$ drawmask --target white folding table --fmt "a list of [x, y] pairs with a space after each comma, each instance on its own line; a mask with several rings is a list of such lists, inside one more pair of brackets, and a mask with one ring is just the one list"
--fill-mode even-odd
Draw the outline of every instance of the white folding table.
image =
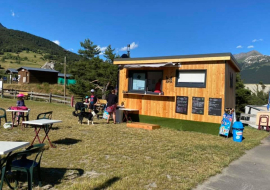
[[[25, 110], [15, 110], [7, 109], [6, 112], [11, 112], [12, 116], [12, 128], [10, 129], [13, 129], [16, 117], [16, 113], [19, 112], [17, 113], [22, 113], [24, 117], [24, 115], [24, 114], [29, 112], [30, 110], [31, 109]], [[24, 118], [23, 116], [22, 119], [24, 122]]]
[[4, 141], [0, 141], [0, 155], [4, 155], [13, 151], [21, 148], [26, 146], [30, 144], [29, 142], [20, 142]]
[[[37, 137], [39, 143], [43, 143], [47, 137], [51, 147], [54, 147], [51, 142], [48, 135], [51, 128], [54, 123], [59, 123], [63, 121], [61, 120], [56, 120], [44, 119], [40, 119], [38, 120], [33, 120], [27, 121], [23, 121], [23, 124], [27, 124], [35, 127], [35, 136], [31, 144], [32, 146]], [[39, 137], [39, 133], [42, 128], [44, 129], [45, 135], [45, 136], [42, 141], [41, 141]]]

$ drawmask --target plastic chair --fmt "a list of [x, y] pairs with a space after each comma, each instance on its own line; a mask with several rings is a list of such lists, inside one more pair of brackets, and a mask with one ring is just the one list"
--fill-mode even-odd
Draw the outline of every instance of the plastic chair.
[[[24, 121], [29, 121], [29, 118], [30, 108], [27, 113], [24, 115], [18, 114], [18, 125], [20, 122], [20, 118], [23, 118]], [[28, 124], [25, 125], [28, 126]]]
[[52, 119], [52, 112], [54, 111], [48, 111], [50, 112], [46, 112], [38, 114], [37, 119]]
[[7, 123], [6, 110], [2, 108], [0, 108], [0, 113], [3, 112], [2, 116], [1, 114], [0, 117], [0, 126], [1, 124], [1, 119], [4, 118], [5, 118], [5, 122]]
[[[41, 187], [41, 182], [40, 165], [43, 152], [46, 149], [44, 148], [45, 144], [37, 144], [29, 147], [24, 151], [19, 152], [15, 153], [8, 157], [6, 164], [2, 169], [2, 175], [1, 179], [0, 190], [2, 189], [3, 183], [5, 179], [5, 175], [7, 171], [16, 171], [17, 173], [15, 180], [15, 188], [17, 188], [18, 184], [18, 179], [20, 172], [26, 172], [27, 176], [28, 184], [28, 190], [32, 190], [32, 185], [34, 168], [36, 168], [38, 172], [38, 177], [39, 187]], [[30, 160], [26, 158], [29, 156], [35, 154], [36, 154], [34, 160]]]

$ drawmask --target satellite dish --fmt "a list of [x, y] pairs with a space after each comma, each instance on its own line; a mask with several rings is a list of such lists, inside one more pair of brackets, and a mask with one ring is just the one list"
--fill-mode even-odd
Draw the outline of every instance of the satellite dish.
[[121, 58], [129, 58], [127, 54], [122, 54]]

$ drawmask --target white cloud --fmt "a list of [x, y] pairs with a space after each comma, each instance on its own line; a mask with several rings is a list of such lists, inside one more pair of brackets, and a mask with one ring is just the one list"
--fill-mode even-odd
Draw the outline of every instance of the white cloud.
[[[139, 45], [134, 42], [133, 41], [130, 45], [130, 50], [137, 48]], [[127, 47], [123, 47], [119, 50], [122, 51], [127, 51]]]
[[242, 45], [239, 45], [235, 48], [243, 48]]
[[251, 45], [246, 48], [255, 48], [253, 47], [255, 46]]
[[74, 49], [73, 48], [69, 48], [71, 49], [68, 49], [68, 51], [72, 51], [73, 53]]
[[256, 39], [252, 40], [252, 42], [264, 41], [262, 40], [264, 39]]
[[100, 47], [98, 44], [97, 48], [102, 52], [100, 53], [99, 54], [99, 55], [103, 55], [107, 47]]
[[58, 45], [60, 45], [60, 41], [58, 40], [54, 40], [53, 42]]
[[12, 9], [11, 11], [11, 16], [14, 17], [15, 17], [15, 13]]

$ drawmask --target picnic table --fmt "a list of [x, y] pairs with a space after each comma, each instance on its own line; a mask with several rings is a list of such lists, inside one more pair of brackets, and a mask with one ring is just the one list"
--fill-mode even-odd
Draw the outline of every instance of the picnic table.
[[15, 110], [7, 109], [6, 112], [11, 112], [12, 116], [12, 128], [10, 129], [13, 129], [16, 117], [16, 113], [22, 113], [22, 121], [24, 121], [24, 115], [25, 113], [29, 113], [30, 109], [26, 110]]
[[[54, 146], [53, 146], [49, 138], [49, 135], [48, 135], [54, 123], [59, 123], [63, 121], [61, 120], [57, 120], [43, 119], [40, 119], [36, 120], [24, 121], [21, 123], [26, 124], [27, 124], [34, 127], [35, 129], [35, 136], [31, 144], [32, 146], [37, 138], [39, 142], [39, 143], [43, 143], [45, 140], [46, 139], [48, 140], [51, 147], [56, 147]], [[44, 129], [45, 135], [45, 136], [42, 141], [41, 141], [39, 137], [39, 133], [41, 129]]]

